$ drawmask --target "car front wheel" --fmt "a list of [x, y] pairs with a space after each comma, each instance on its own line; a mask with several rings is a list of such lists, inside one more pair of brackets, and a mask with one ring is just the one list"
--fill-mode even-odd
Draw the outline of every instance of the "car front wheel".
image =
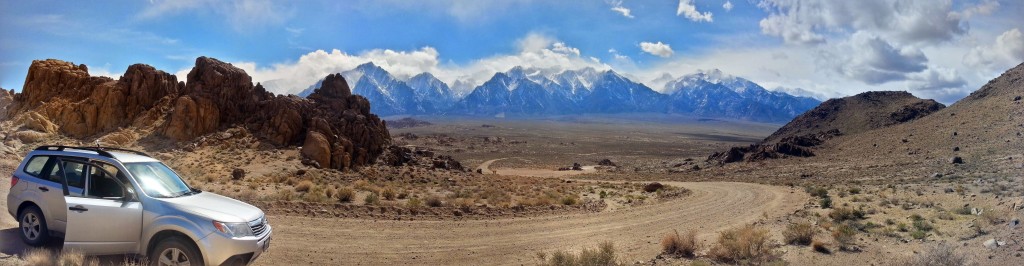
[[21, 212], [18, 218], [21, 238], [26, 243], [32, 246], [41, 246], [45, 244], [49, 237], [48, 227], [40, 209], [35, 206], [30, 206]]
[[200, 266], [204, 265], [203, 259], [198, 251], [195, 247], [185, 240], [178, 237], [172, 237], [161, 241], [149, 254], [150, 265], [157, 266]]

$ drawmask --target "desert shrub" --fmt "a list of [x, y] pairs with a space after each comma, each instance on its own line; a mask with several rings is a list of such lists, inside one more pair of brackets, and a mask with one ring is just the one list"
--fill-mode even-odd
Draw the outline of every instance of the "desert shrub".
[[423, 207], [423, 201], [418, 198], [413, 197], [409, 199], [406, 203], [407, 208], [413, 210], [417, 210]]
[[283, 201], [291, 201], [295, 199], [295, 194], [292, 190], [288, 190], [287, 189], [283, 190], [279, 190], [276, 196], [277, 199]]
[[75, 266], [94, 265], [98, 265], [98, 261], [91, 261], [87, 259], [85, 255], [81, 252], [76, 250], [63, 250], [57, 260], [56, 265], [63, 266]]
[[390, 201], [395, 199], [397, 195], [397, 194], [394, 189], [390, 187], [387, 187], [382, 190], [381, 195], [385, 200], [389, 200]]
[[851, 220], [858, 220], [862, 219], [866, 216], [862, 211], [843, 207], [839, 207], [841, 208], [837, 208], [830, 212], [829, 217], [833, 219], [836, 222], [841, 222]]
[[348, 203], [353, 201], [355, 197], [355, 192], [352, 188], [346, 187], [342, 187], [344, 188], [339, 189], [337, 193], [337, 197], [339, 201], [344, 203]]
[[960, 215], [971, 215], [971, 207], [970, 207], [966, 205], [954, 209], [953, 212]]
[[566, 195], [568, 196], [563, 197], [561, 201], [562, 204], [565, 205], [575, 205], [578, 203], [578, 199], [575, 197], [570, 195]]
[[304, 180], [295, 185], [295, 191], [298, 192], [305, 192], [311, 189], [314, 185], [311, 181], [307, 180]]
[[784, 239], [787, 244], [800, 245], [808, 245], [812, 243], [813, 237], [815, 233], [815, 228], [809, 223], [795, 223], [787, 226], [786, 230], [783, 233]]
[[921, 239], [923, 239], [927, 237], [927, 232], [922, 230], [916, 230], [912, 232], [911, 231], [910, 235], [912, 238], [920, 240]]
[[426, 198], [426, 205], [430, 207], [440, 207], [444, 206], [444, 202], [438, 197], [433, 195]]
[[852, 188], [849, 189], [849, 194], [859, 194], [861, 191], [861, 189], [856, 187]]
[[690, 231], [684, 235], [681, 236], [675, 229], [673, 233], [668, 234], [662, 239], [661, 244], [664, 254], [681, 256], [686, 257], [693, 257], [696, 251], [699, 247], [696, 241], [696, 231]]
[[324, 188], [320, 186], [314, 186], [307, 191], [302, 197], [303, 200], [309, 202], [324, 202], [329, 201]]
[[596, 249], [587, 248], [583, 249], [579, 254], [575, 254], [565, 251], [555, 251], [549, 257], [542, 253], [537, 256], [541, 261], [540, 265], [563, 266], [601, 266], [622, 265], [618, 260], [614, 246], [611, 242], [602, 242]]
[[846, 250], [849, 246], [853, 244], [854, 240], [854, 236], [856, 235], [857, 231], [855, 228], [847, 224], [838, 224], [834, 229], [832, 233], [832, 237], [842, 250]]
[[994, 225], [999, 224], [1004, 222], [1003, 218], [1003, 213], [994, 208], [986, 208], [980, 215], [981, 218], [989, 223], [989, 224]]
[[816, 197], [825, 198], [829, 197], [827, 189], [820, 187], [814, 188], [816, 187], [808, 187], [804, 190], [812, 196]]
[[769, 262], [775, 259], [774, 246], [770, 241], [768, 231], [751, 225], [748, 225], [740, 228], [721, 232], [718, 238], [717, 243], [710, 251], [710, 255], [717, 260], [725, 263], [754, 264], [760, 264]]
[[364, 203], [367, 205], [376, 205], [380, 202], [380, 198], [378, 194], [376, 193], [371, 193], [364, 198]]
[[826, 196], [821, 199], [820, 199], [819, 203], [822, 209], [827, 209], [832, 207], [832, 200], [831, 198]]
[[922, 219], [923, 220], [914, 220], [913, 223], [913, 227], [920, 231], [930, 231], [934, 228], [931, 224], [926, 221]]
[[657, 182], [653, 182], [648, 184], [643, 187], [643, 190], [648, 193], [652, 193], [660, 190], [666, 187], [662, 184]]
[[22, 254], [22, 260], [24, 261], [24, 265], [54, 265], [53, 254], [49, 251], [45, 249], [32, 249], [27, 251], [23, 256]]
[[896, 263], [895, 265], [904, 266], [954, 266], [969, 265], [970, 263], [969, 258], [964, 254], [957, 252], [954, 245], [940, 244], [939, 245], [919, 254], [908, 260]]

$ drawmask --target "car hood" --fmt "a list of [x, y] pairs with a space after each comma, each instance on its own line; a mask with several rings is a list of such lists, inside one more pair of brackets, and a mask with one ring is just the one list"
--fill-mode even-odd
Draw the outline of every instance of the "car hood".
[[264, 213], [258, 208], [249, 204], [230, 198], [209, 192], [200, 192], [202, 193], [192, 195], [174, 198], [162, 198], [161, 200], [182, 211], [199, 215], [218, 221], [225, 222], [246, 222], [255, 220], [263, 216]]

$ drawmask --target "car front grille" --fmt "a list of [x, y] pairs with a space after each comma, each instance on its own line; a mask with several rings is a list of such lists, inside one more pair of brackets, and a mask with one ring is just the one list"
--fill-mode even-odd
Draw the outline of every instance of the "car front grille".
[[266, 220], [264, 216], [260, 218], [250, 222], [249, 221], [249, 225], [255, 237], [256, 236], [261, 236], [266, 232], [267, 226]]

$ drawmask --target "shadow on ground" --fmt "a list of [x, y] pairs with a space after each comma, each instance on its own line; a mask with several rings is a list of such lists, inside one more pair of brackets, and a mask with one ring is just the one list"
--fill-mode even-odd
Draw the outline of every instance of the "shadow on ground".
[[[30, 250], [37, 249], [45, 249], [55, 254], [60, 253], [63, 248], [63, 238], [53, 238], [45, 245], [41, 247], [33, 247], [28, 245], [21, 240], [20, 235], [19, 228], [14, 228], [8, 228], [0, 230], [0, 261], [12, 260], [20, 257], [24, 257]], [[98, 259], [100, 265], [115, 265], [128, 264], [125, 262], [131, 262], [140, 263], [140, 258], [135, 258], [135, 256], [115, 255], [101, 256], [91, 257], [91, 259]]]

